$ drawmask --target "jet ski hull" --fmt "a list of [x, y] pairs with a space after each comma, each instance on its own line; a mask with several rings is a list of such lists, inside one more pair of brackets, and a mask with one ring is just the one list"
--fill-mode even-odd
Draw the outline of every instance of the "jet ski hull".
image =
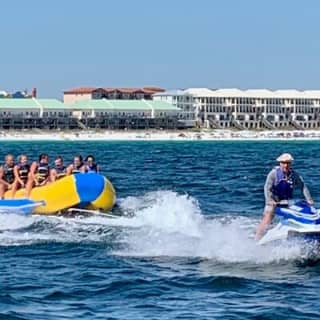
[[292, 230], [288, 231], [287, 239], [302, 239], [308, 241], [320, 241], [320, 231], [303, 231], [305, 232], [299, 231]]
[[277, 241], [290, 240], [299, 240], [316, 243], [317, 241], [320, 245], [320, 210], [316, 209], [304, 202], [298, 202], [293, 205], [286, 207], [277, 207], [275, 211], [276, 215], [280, 217], [280, 221], [275, 227], [271, 229], [258, 241], [262, 245]]

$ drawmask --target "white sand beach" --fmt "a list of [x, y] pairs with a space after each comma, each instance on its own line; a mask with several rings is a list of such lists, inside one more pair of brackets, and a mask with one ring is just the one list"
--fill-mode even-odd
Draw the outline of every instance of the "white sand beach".
[[199, 141], [222, 140], [316, 140], [320, 139], [320, 131], [313, 130], [307, 131], [244, 131], [220, 130], [203, 130], [195, 131], [187, 130], [179, 131], [157, 130], [135, 131], [80, 131], [76, 132], [66, 131], [35, 131], [30, 130], [26, 131], [0, 131], [0, 141], [82, 141], [93, 141], [97, 140], [102, 141]]

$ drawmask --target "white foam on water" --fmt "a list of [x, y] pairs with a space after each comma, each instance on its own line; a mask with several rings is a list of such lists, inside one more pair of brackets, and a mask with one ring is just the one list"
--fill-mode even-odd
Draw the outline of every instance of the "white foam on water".
[[69, 218], [54, 216], [46, 216], [36, 215], [28, 216], [9, 213], [11, 214], [0, 214], [0, 246], [21, 245], [26, 245], [44, 242], [67, 242], [96, 241], [100, 241], [103, 234], [101, 231], [101, 224], [94, 223], [94, 224], [84, 221], [87, 219], [75, 218]]
[[133, 229], [128, 229], [123, 236], [127, 244], [126, 248], [115, 253], [123, 255], [142, 256], [171, 256], [200, 257], [217, 260], [221, 262], [240, 262], [267, 263], [285, 260], [293, 260], [301, 257], [303, 248], [298, 244], [282, 246], [260, 246], [252, 239], [259, 220], [246, 217], [236, 217], [221, 213], [219, 216], [206, 217], [202, 215], [198, 202], [194, 198], [169, 191], [150, 192], [142, 197], [124, 199], [120, 204], [123, 211], [134, 212], [134, 216], [128, 225], [137, 227]]
[[38, 217], [34, 216], [27, 216], [18, 214], [10, 213], [11, 214], [2, 213], [0, 216], [0, 245], [4, 246], [9, 245], [13, 245], [28, 244], [33, 243], [37, 240], [46, 240], [48, 239], [43, 237], [45, 236], [40, 234], [36, 235], [36, 233], [32, 231], [30, 232], [27, 230], [32, 230], [32, 227], [35, 223]]

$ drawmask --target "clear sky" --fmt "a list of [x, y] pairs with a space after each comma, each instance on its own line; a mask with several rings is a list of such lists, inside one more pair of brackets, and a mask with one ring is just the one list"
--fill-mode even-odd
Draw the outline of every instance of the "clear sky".
[[0, 88], [9, 91], [38, 88], [39, 97], [52, 97], [61, 98], [63, 90], [78, 86], [131, 87], [154, 85], [166, 88], [207, 87], [214, 88], [223, 87], [283, 89], [287, 88], [304, 89], [320, 89], [320, 1], [314, 0], [163, 0], [20, 0], [5, 0], [0, 2], [1, 17], [0, 22]]

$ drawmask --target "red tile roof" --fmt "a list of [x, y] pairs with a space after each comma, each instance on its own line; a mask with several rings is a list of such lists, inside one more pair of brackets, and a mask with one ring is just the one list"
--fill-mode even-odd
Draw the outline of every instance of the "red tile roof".
[[117, 90], [121, 93], [126, 93], [130, 94], [137, 93], [144, 93], [144, 91], [140, 88], [117, 88]]
[[101, 88], [108, 93], [112, 93], [116, 91], [116, 90], [117, 89], [113, 88], [107, 87], [109, 88]]
[[147, 87], [143, 87], [143, 89], [147, 91], [158, 92], [165, 92], [165, 89], [159, 87], [149, 86]]
[[131, 94], [138, 93], [148, 94], [152, 94], [158, 92], [164, 92], [165, 90], [161, 88], [155, 87], [134, 88], [107, 88], [87, 87], [78, 87], [80, 88], [75, 88], [67, 90], [64, 91], [64, 94], [92, 94], [94, 91], [99, 90], [104, 91], [107, 93], [111, 93], [115, 92]]
[[98, 88], [92, 87], [78, 87], [80, 88], [75, 88], [67, 90], [64, 91], [64, 94], [90, 94]]

